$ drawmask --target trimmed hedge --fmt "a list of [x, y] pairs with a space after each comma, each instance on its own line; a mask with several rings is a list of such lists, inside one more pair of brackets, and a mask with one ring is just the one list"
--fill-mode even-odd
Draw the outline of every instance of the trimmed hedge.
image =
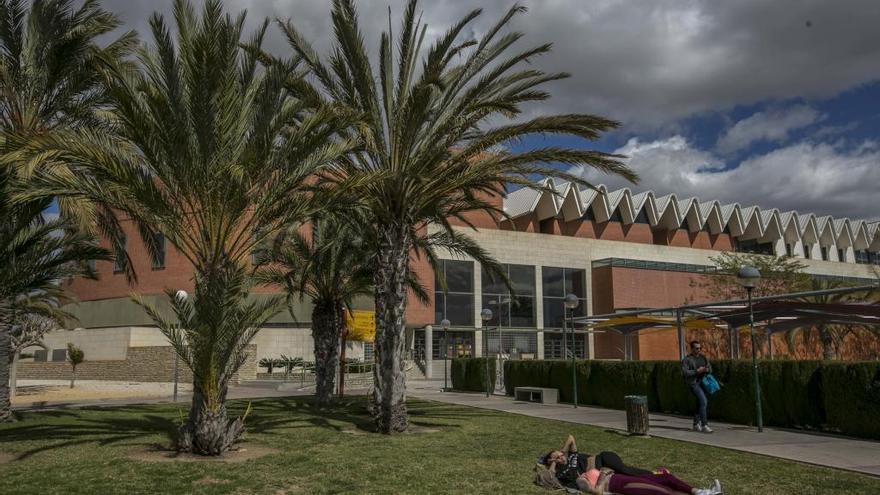
[[[880, 363], [824, 363], [820, 361], [759, 361], [759, 372], [761, 380], [764, 423], [767, 425], [828, 431], [865, 438], [880, 439]], [[683, 380], [678, 361], [577, 361], [578, 403], [623, 410], [625, 394], [648, 395], [650, 411], [691, 415], [695, 407], [695, 400]], [[709, 399], [709, 414], [712, 419], [739, 424], [751, 424], [755, 421], [752, 361], [712, 361], [713, 373], [722, 384], [722, 390]], [[531, 386], [558, 388], [561, 402], [571, 402], [572, 365], [570, 361], [531, 360], [505, 362], [505, 392], [512, 397], [515, 386]], [[453, 387], [462, 390], [483, 391], [483, 359], [458, 359], [453, 361]]]
[[[485, 374], [486, 358], [459, 358], [452, 360], [451, 372], [452, 388], [456, 390], [481, 392], [485, 392], [485, 385], [486, 381]], [[495, 379], [497, 366], [495, 359], [489, 359], [489, 392], [493, 394], [495, 387]]]

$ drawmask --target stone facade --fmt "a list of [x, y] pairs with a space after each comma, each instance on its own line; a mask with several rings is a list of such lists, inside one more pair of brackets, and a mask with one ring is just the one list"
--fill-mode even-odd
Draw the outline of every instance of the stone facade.
[[[129, 347], [126, 359], [106, 360], [89, 360], [86, 354], [86, 360], [77, 367], [77, 380], [95, 380], [149, 382], [173, 382], [175, 354], [170, 346]], [[71, 378], [72, 373], [70, 364], [64, 361], [46, 362], [33, 362], [23, 361], [18, 364], [18, 379], [53, 380], [66, 380]], [[249, 345], [248, 350], [248, 357], [233, 381], [256, 379], [257, 372], [256, 346]], [[182, 362], [179, 367], [179, 381], [185, 383], [192, 382], [192, 373]]]

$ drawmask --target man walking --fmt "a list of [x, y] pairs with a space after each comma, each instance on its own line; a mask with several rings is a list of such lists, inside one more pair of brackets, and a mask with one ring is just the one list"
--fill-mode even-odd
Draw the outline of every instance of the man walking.
[[696, 341], [690, 342], [691, 353], [683, 358], [681, 365], [683, 376], [691, 391], [697, 400], [697, 408], [694, 415], [693, 430], [706, 433], [711, 433], [714, 431], [708, 426], [707, 413], [708, 402], [706, 394], [702, 386], [702, 378], [711, 372], [711, 365], [706, 357], [702, 353], [702, 347], [700, 342]]

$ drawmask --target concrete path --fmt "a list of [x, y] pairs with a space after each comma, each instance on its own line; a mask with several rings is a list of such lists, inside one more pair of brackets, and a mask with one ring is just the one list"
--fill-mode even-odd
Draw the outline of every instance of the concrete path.
[[[172, 396], [165, 397], [147, 397], [143, 398], [131, 397], [112, 399], [83, 399], [63, 401], [48, 401], [32, 403], [17, 404], [13, 406], [13, 410], [20, 411], [32, 411], [87, 407], [116, 407], [146, 404], [168, 404], [173, 403]], [[227, 399], [249, 399], [273, 397], [283, 397], [314, 394], [314, 389], [306, 389], [301, 391], [290, 385], [278, 382], [254, 382], [230, 386]], [[187, 406], [191, 400], [191, 393], [179, 393], [177, 403]]]
[[[737, 450], [880, 476], [880, 442], [858, 440], [830, 435], [812, 434], [772, 428], [765, 428], [760, 434], [756, 428], [722, 423], [711, 423], [714, 434], [705, 434], [692, 431], [692, 419], [660, 414], [650, 414], [650, 435]], [[474, 393], [442, 392], [443, 381], [412, 381], [407, 384], [410, 397], [530, 416], [625, 431], [626, 419], [624, 411], [581, 406], [576, 409], [569, 405], [557, 404], [551, 405], [516, 401], [506, 396], [496, 395], [486, 398], [484, 394]]]

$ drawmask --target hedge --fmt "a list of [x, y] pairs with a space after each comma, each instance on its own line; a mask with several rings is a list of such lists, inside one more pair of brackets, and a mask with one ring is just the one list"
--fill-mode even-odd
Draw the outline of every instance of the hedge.
[[[828, 431], [865, 438], [880, 439], [880, 367], [880, 363], [824, 363], [820, 361], [759, 361], [764, 424], [774, 426]], [[650, 411], [690, 415], [695, 407], [695, 401], [682, 379], [679, 363], [675, 361], [577, 361], [576, 365], [578, 378], [578, 403], [622, 410], [625, 394], [648, 395]], [[709, 414], [712, 419], [739, 424], [753, 424], [755, 416], [752, 361], [712, 361], [714, 375], [723, 385], [722, 390], [710, 398]], [[531, 386], [558, 388], [561, 402], [571, 402], [572, 365], [570, 361], [537, 361], [509, 361], [505, 363], [505, 392], [512, 397], [515, 386]], [[453, 360], [453, 388], [483, 391], [482, 359]]]
[[[486, 358], [460, 358], [452, 360], [451, 374], [452, 384], [452, 388], [456, 390], [468, 391], [485, 392], [485, 387], [486, 379], [485, 374]], [[497, 368], [495, 359], [489, 359], [489, 393], [494, 392], [496, 371]]]

